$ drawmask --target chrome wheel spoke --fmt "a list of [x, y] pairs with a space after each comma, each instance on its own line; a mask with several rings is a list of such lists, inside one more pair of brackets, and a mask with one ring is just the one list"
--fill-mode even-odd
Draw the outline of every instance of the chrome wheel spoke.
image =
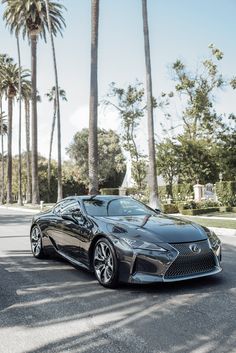
[[110, 248], [105, 242], [101, 242], [97, 244], [94, 254], [94, 267], [96, 274], [100, 281], [104, 283], [108, 283], [111, 279], [113, 275], [113, 256]]
[[36, 228], [34, 228], [32, 233], [31, 240], [32, 252], [33, 250], [34, 255], [38, 256], [40, 254], [41, 248], [41, 238], [39, 230]]
[[98, 244], [100, 245], [101, 253], [104, 259], [107, 257], [106, 250], [107, 252], [107, 248], [106, 244], [102, 243]]

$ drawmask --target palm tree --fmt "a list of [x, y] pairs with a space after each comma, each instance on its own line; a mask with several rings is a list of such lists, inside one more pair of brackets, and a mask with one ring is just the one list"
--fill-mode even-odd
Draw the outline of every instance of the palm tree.
[[98, 62], [97, 58], [98, 46], [98, 35], [99, 13], [99, 0], [92, 0], [91, 9], [91, 60], [90, 87], [89, 126], [89, 136], [88, 140], [89, 156], [89, 194], [98, 194], [98, 153], [97, 130], [97, 119], [98, 97], [97, 70], [97, 66]]
[[19, 85], [19, 71], [21, 71], [21, 81], [23, 82], [28, 78], [29, 74], [28, 70], [24, 70], [20, 69], [16, 64], [8, 63], [4, 66], [0, 66], [0, 75], [2, 78], [1, 82], [2, 88], [8, 100], [8, 155], [7, 162], [8, 160], [7, 167], [7, 203], [12, 203], [12, 129], [13, 107], [13, 101], [16, 96]]
[[22, 98], [24, 102], [25, 120], [25, 127], [26, 147], [26, 176], [27, 180], [26, 193], [26, 203], [31, 203], [32, 199], [32, 195], [31, 174], [31, 170], [30, 172], [31, 167], [30, 148], [30, 111], [31, 91], [31, 82], [30, 81], [26, 82], [22, 85]]
[[[48, 29], [47, 14], [44, 0], [2, 0], [2, 2], [7, 4], [4, 14], [4, 18], [11, 31], [17, 34], [22, 31], [23, 39], [27, 36], [30, 40], [31, 46], [31, 71], [32, 93], [32, 120], [31, 124], [32, 138], [32, 203], [35, 204], [39, 203], [38, 169], [38, 149], [37, 126], [37, 41], [39, 36], [44, 38], [46, 42], [46, 29]], [[62, 13], [64, 6], [58, 3], [50, 1], [49, 4], [49, 14], [51, 21], [51, 30], [54, 36], [57, 32], [62, 33], [62, 27], [66, 25]]]
[[[48, 97], [49, 102], [53, 102], [53, 115], [51, 131], [50, 140], [49, 152], [48, 167], [48, 189], [50, 194], [50, 189], [51, 169], [51, 158], [53, 141], [55, 126], [57, 110], [57, 91], [55, 86], [53, 86], [51, 90], [46, 94], [47, 99]], [[59, 96], [62, 100], [67, 101], [66, 94], [65, 90], [59, 88]]]
[[21, 207], [23, 205], [22, 194], [22, 167], [21, 148], [21, 119], [22, 121], [21, 113], [21, 109], [22, 91], [21, 72], [21, 62], [20, 47], [19, 38], [18, 34], [16, 38], [17, 42], [18, 62], [18, 88], [18, 95], [19, 101], [18, 99], [19, 105], [19, 131], [18, 150], [19, 155], [18, 164], [18, 203]]
[[4, 73], [5, 65], [12, 62], [14, 60], [11, 58], [6, 54], [0, 54], [0, 112], [1, 122], [0, 120], [1, 126], [0, 130], [1, 140], [2, 162], [2, 180], [1, 199], [1, 203], [5, 202], [4, 201], [4, 197], [5, 189], [4, 191], [5, 185], [5, 179], [4, 181], [5, 176], [4, 167], [4, 135], [6, 132], [7, 126], [5, 123], [5, 115], [3, 114], [2, 103], [4, 92], [3, 85]]
[[148, 143], [149, 165], [149, 174], [148, 172], [149, 178], [149, 202], [152, 207], [156, 208], [160, 208], [158, 196], [157, 176], [156, 167], [155, 149], [154, 132], [153, 109], [152, 81], [151, 68], [150, 50], [149, 37], [148, 18], [147, 9], [147, 0], [142, 0], [143, 29], [144, 37], [145, 60], [146, 68], [146, 78], [147, 100], [147, 112], [148, 134]]
[[[53, 60], [55, 79], [55, 87], [56, 99], [55, 99], [57, 118], [57, 124], [58, 140], [57, 138], [58, 146], [58, 194], [57, 201], [61, 200], [63, 196], [62, 183], [62, 175], [61, 154], [61, 128], [60, 107], [60, 91], [58, 81], [58, 75], [55, 50], [54, 41], [52, 29], [51, 20], [49, 12], [49, 0], [45, 0], [47, 15], [48, 29], [49, 29]], [[49, 189], [50, 191], [50, 173], [49, 176]]]
[[2, 102], [1, 100], [0, 115], [0, 127], [1, 145], [1, 158], [2, 166], [1, 185], [1, 189], [0, 204], [3, 204], [4, 202], [4, 196], [5, 190], [4, 185], [5, 181], [4, 162], [4, 136], [7, 132], [6, 116], [2, 110]]

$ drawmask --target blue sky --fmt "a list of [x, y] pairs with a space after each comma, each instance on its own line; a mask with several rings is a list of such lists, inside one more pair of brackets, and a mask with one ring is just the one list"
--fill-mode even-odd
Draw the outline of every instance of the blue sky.
[[[191, 68], [196, 67], [200, 60], [208, 55], [208, 43], [215, 43], [225, 54], [220, 69], [227, 79], [236, 74], [236, 43], [235, 39], [236, 27], [235, 15], [236, 11], [236, 0], [148, 0], [149, 21], [152, 67], [154, 96], [158, 96], [161, 91], [169, 91], [174, 86], [170, 76], [170, 64], [179, 57]], [[58, 61], [60, 86], [67, 91], [68, 103], [61, 103], [62, 113], [62, 133], [63, 157], [65, 157], [65, 148], [71, 141], [74, 133], [88, 124], [89, 81], [90, 77], [90, 0], [65, 0], [60, 2], [66, 6], [65, 18], [67, 25], [63, 38], [58, 37], [55, 42]], [[145, 81], [145, 74], [141, 7], [141, 0], [100, 0], [99, 56], [99, 95], [101, 99], [107, 92], [109, 83], [113, 81], [122, 86], [137, 80]], [[38, 50], [38, 87], [43, 99], [38, 108], [39, 130], [39, 151], [47, 157], [51, 120], [51, 107], [44, 96], [53, 84], [53, 75], [50, 45], [39, 41]], [[217, 96], [216, 105], [217, 110], [222, 113], [236, 112], [235, 100], [236, 92], [229, 89], [223, 91]], [[10, 36], [2, 20], [0, 24], [1, 52], [6, 53], [16, 58], [16, 45], [14, 37]], [[114, 128], [119, 131], [119, 120], [114, 112], [99, 113], [99, 126], [104, 127]], [[27, 42], [21, 41], [22, 62], [25, 67], [30, 67], [30, 49]], [[160, 136], [160, 123], [164, 118], [158, 110], [155, 114], [155, 127]], [[17, 114], [14, 118], [15, 133], [17, 130]], [[2, 19], [3, 5], [0, 5], [0, 16]], [[56, 157], [56, 143], [52, 154]], [[17, 142], [13, 151], [17, 152]], [[145, 145], [145, 136], [142, 143]]]

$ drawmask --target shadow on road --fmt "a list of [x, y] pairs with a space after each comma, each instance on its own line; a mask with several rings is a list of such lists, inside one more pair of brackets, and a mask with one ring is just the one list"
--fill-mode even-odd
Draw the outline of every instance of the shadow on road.
[[24, 327], [30, 329], [32, 341], [36, 336], [40, 341], [39, 348], [30, 348], [23, 353], [69, 352], [164, 352], [169, 353], [206, 352], [233, 353], [232, 347], [236, 347], [235, 322], [235, 311], [236, 305], [235, 292], [236, 282], [235, 247], [224, 244], [225, 254], [223, 265], [224, 272], [215, 276], [192, 281], [143, 286], [132, 285], [122, 285], [116, 290], [105, 289], [96, 282], [92, 274], [75, 269], [64, 261], [54, 260], [38, 260], [32, 257], [28, 251], [12, 251], [8, 253], [9, 257], [0, 258], [0, 277], [4, 287], [0, 286], [0, 327], [12, 329]]

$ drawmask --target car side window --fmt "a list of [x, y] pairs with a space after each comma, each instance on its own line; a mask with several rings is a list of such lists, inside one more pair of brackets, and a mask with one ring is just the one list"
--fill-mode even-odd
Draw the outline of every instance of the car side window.
[[81, 213], [81, 209], [80, 205], [78, 201], [74, 201], [66, 205], [61, 211], [61, 215], [66, 214], [72, 214], [73, 212], [73, 216], [77, 221], [79, 223], [84, 225], [85, 219]]
[[66, 204], [61, 210], [61, 214], [72, 214], [72, 212], [79, 210], [80, 210], [80, 206], [78, 201], [71, 201], [71, 202]]
[[63, 211], [68, 204], [71, 204], [72, 200], [71, 199], [67, 199], [65, 200], [59, 201], [55, 206], [53, 210], [53, 211], [56, 215], [60, 216]]
[[58, 215], [60, 214], [61, 209], [64, 202], [62, 201], [60, 201], [60, 202], [56, 204], [53, 210], [54, 213]]

